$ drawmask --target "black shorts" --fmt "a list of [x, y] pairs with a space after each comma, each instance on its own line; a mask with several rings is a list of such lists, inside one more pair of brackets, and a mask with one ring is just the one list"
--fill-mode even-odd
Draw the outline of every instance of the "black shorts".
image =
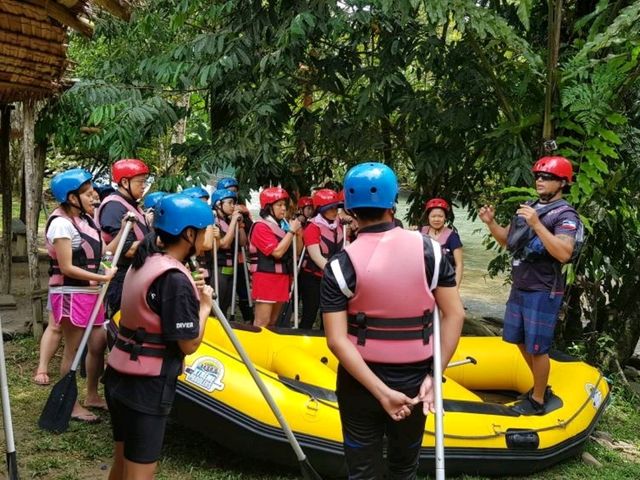
[[127, 406], [107, 391], [106, 398], [111, 418], [114, 442], [124, 442], [124, 457], [131, 462], [143, 464], [150, 464], [159, 460], [163, 444], [168, 415], [153, 415], [139, 412]]

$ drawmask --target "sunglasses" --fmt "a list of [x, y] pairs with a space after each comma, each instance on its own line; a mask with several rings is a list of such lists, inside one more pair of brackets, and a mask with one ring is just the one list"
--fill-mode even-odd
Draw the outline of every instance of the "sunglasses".
[[547, 173], [543, 172], [535, 172], [534, 176], [536, 180], [549, 181], [561, 181], [562, 179], [552, 174]]

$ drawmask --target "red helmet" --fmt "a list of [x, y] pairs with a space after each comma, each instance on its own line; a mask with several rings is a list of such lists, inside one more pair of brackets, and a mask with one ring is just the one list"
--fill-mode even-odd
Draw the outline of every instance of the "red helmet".
[[122, 159], [117, 161], [112, 165], [111, 170], [113, 180], [118, 184], [120, 184], [121, 180], [125, 178], [129, 179], [139, 175], [145, 175], [150, 173], [148, 166], [142, 161], [138, 159]]
[[286, 190], [280, 187], [271, 187], [263, 190], [259, 195], [260, 205], [263, 209], [272, 204], [280, 200], [289, 199], [289, 195]]
[[428, 211], [434, 208], [440, 208], [444, 210], [444, 211], [448, 213], [450, 209], [450, 207], [447, 201], [441, 198], [433, 198], [429, 200], [428, 200], [425, 205], [425, 210]]
[[571, 182], [573, 178], [573, 168], [571, 162], [567, 159], [561, 156], [546, 156], [539, 159], [532, 168], [533, 174], [540, 172], [552, 174], [569, 182]]
[[344, 203], [345, 196], [344, 195], [344, 189], [341, 189], [338, 193], [338, 198], [340, 202]]
[[342, 202], [339, 197], [339, 195], [336, 191], [329, 189], [320, 189], [313, 193], [312, 199], [314, 208], [318, 209], [324, 207], [336, 207]]
[[305, 207], [309, 206], [313, 206], [312, 199], [311, 197], [307, 196], [304, 196], [300, 197], [297, 203], [297, 208], [302, 209]]

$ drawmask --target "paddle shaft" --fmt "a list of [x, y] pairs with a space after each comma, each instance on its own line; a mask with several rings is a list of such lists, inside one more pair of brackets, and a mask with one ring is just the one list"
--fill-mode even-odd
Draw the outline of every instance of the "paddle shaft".
[[[4, 339], [2, 338], [0, 342], [0, 385], [2, 404], [3, 422], [4, 426], [6, 447], [7, 463], [8, 472], [10, 480], [18, 480], [18, 475], [16, 458], [15, 445], [9, 393], [8, 383], [5, 359], [4, 346]], [[0, 336], [2, 333], [2, 325], [0, 319]]]
[[[90, 316], [70, 369], [70, 371], [76, 371], [82, 358], [84, 351], [96, 319], [104, 300], [110, 281], [107, 281], [101, 286], [99, 294]], [[133, 225], [135, 218], [130, 216], [125, 224], [122, 234], [113, 257], [112, 265], [116, 267], [130, 231]]]
[[232, 289], [232, 295], [230, 316], [234, 320], [235, 312], [236, 297], [237, 275], [238, 260], [239, 240], [239, 225], [236, 221], [234, 232], [234, 245], [233, 266]]
[[434, 310], [433, 321], [433, 373], [435, 396], [435, 474], [436, 480], [445, 480], [444, 437], [443, 422], [443, 403], [442, 380], [442, 364], [440, 324], [439, 310], [437, 305]]
[[248, 304], [250, 308], [253, 308], [253, 301], [251, 295], [251, 288], [248, 264], [248, 258], [246, 254], [246, 248], [242, 245], [241, 250], [243, 258], [243, 265], [247, 294]]
[[258, 387], [284, 432], [297, 457], [300, 462], [306, 461], [306, 457], [292, 431], [278, 406], [260, 376], [245, 350], [219, 306], [214, 302], [212, 306], [215, 315], [220, 322], [225, 332], [247, 368], [254, 381]]
[[213, 254], [214, 270], [213, 268], [215, 294], [214, 301], [219, 306], [219, 285], [218, 262], [218, 256], [217, 254], [218, 250], [217, 239], [214, 238], [213, 245]]
[[294, 328], [298, 328], [299, 324], [298, 309], [298, 272], [297, 245], [297, 236], [294, 231], [292, 244], [293, 248], [293, 258], [294, 276], [293, 280], [294, 292], [294, 303], [293, 307], [294, 313]]

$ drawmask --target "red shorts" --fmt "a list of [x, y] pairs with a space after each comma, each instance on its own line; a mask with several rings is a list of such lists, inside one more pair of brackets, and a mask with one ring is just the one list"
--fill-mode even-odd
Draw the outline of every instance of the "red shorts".
[[291, 282], [291, 277], [287, 274], [283, 274], [260, 272], [255, 272], [252, 276], [252, 290], [251, 294], [253, 300], [259, 302], [285, 302], [289, 300], [289, 293]]

